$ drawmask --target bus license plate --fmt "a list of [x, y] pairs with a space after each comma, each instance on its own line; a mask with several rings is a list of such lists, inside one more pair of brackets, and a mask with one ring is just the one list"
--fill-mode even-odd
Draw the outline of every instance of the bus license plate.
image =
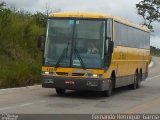
[[65, 84], [74, 85], [75, 83], [75, 81], [71, 80], [67, 80], [66, 79]]

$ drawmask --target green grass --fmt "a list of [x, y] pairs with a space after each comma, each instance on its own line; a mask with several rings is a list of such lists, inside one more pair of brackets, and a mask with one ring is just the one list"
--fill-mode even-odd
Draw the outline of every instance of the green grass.
[[0, 88], [18, 87], [32, 85], [40, 83], [40, 74], [41, 68], [42, 54], [37, 48], [37, 39], [39, 35], [44, 34], [45, 28], [44, 29], [45, 19], [40, 17], [44, 17], [39, 13], [35, 14], [35, 15], [25, 12], [18, 11], [14, 9], [9, 8], [0, 2], [0, 44]]
[[0, 79], [0, 84], [1, 88], [17, 87], [24, 86], [32, 85], [36, 83], [40, 83], [40, 65], [39, 65], [36, 63], [29, 63], [31, 64], [24, 62], [5, 62], [5, 64], [1, 65], [0, 74], [1, 78]]

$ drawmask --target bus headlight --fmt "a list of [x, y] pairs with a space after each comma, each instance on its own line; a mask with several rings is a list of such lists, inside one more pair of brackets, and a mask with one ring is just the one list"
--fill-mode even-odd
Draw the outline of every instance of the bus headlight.
[[49, 75], [49, 72], [44, 72], [45, 75]]
[[52, 72], [42, 71], [42, 73], [40, 74], [45, 75], [55, 75], [55, 72]]
[[101, 78], [102, 76], [102, 74], [88, 74], [87, 77], [97, 78]]
[[97, 74], [93, 74], [93, 78], [94, 76], [95, 78], [99, 76]]

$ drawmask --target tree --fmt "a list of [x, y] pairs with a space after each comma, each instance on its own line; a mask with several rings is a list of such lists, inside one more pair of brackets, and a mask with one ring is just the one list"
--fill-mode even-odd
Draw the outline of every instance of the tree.
[[150, 30], [154, 30], [153, 29], [152, 23], [155, 22], [160, 22], [160, 0], [143, 0], [141, 1], [137, 4], [136, 5], [137, 11], [138, 9], [138, 14], [143, 17], [144, 20], [143, 25], [147, 26]]
[[37, 12], [37, 13], [32, 16], [34, 17], [37, 24], [43, 27], [46, 27], [47, 17], [48, 16], [40, 12]]

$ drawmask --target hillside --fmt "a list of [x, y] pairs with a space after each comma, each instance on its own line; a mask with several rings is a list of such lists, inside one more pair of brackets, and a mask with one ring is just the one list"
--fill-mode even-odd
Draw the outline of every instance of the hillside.
[[40, 81], [40, 73], [41, 59], [42, 55], [40, 51], [37, 48], [37, 37], [42, 34], [44, 34], [44, 30], [45, 23], [44, 16], [42, 13], [38, 13], [33, 15], [29, 13], [9, 8], [7, 6], [4, 2], [1, 2], [0, 5], [0, 42], [1, 40], [0, 49], [0, 88], [23, 86], [31, 85], [35, 83], [39, 83]]

